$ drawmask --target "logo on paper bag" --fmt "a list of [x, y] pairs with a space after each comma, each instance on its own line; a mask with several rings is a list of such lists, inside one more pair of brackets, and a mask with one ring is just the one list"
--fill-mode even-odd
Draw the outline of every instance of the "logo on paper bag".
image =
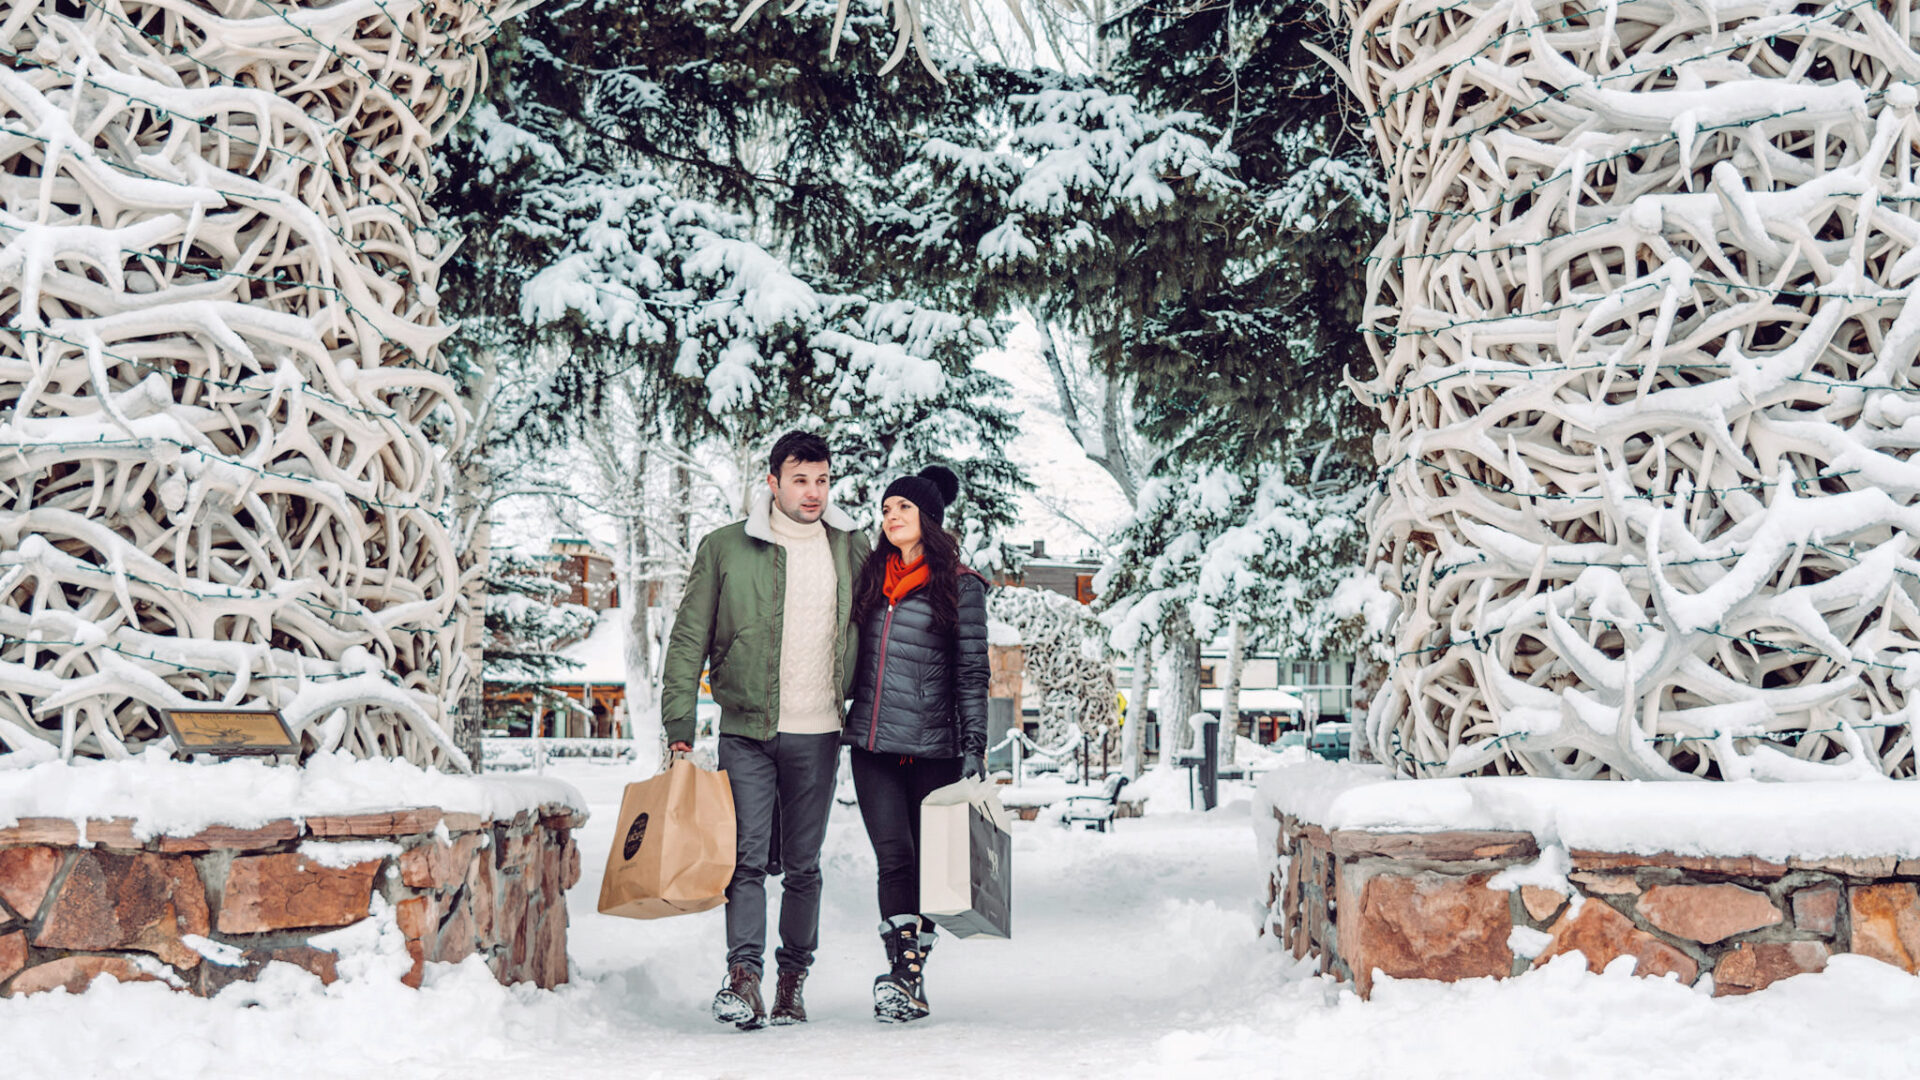
[[631, 860], [643, 844], [647, 828], [649, 816], [643, 811], [635, 819], [627, 832], [623, 847], [624, 859]]

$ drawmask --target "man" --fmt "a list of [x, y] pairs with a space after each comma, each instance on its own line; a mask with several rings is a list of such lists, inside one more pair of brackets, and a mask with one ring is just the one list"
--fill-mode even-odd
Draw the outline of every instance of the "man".
[[737, 825], [737, 864], [726, 894], [728, 975], [712, 1006], [715, 1019], [750, 1031], [769, 1022], [760, 991], [766, 932], [766, 879], [776, 820], [783, 876], [777, 984], [771, 1023], [804, 1023], [803, 983], [817, 946], [821, 884], [819, 858], [834, 790], [842, 714], [852, 675], [851, 587], [871, 545], [845, 514], [829, 505], [830, 461], [828, 446], [817, 435], [795, 431], [782, 436], [771, 450], [766, 491], [756, 491], [748, 518], [712, 532], [699, 546], [664, 658], [663, 719], [673, 750], [689, 750], [695, 733], [695, 711], [703, 669], [720, 710], [719, 764], [729, 776]]

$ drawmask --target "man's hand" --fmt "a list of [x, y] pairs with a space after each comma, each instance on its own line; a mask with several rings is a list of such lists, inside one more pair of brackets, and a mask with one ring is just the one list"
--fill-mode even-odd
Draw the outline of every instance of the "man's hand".
[[983, 756], [969, 754], [963, 756], [962, 779], [985, 779], [986, 773]]
[[683, 753], [689, 753], [692, 749], [691, 743], [684, 741], [678, 741], [670, 743], [670, 752]]

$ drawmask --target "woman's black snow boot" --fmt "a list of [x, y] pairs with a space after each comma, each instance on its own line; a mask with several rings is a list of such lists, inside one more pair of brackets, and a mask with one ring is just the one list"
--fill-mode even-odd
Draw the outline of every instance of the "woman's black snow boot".
[[929, 1014], [924, 985], [924, 964], [934, 936], [930, 922], [923, 928], [922, 920], [916, 915], [902, 915], [894, 917], [881, 925], [880, 931], [891, 968], [889, 972], [876, 978], [873, 989], [876, 1019], [881, 1022], [899, 1023], [922, 1019]]

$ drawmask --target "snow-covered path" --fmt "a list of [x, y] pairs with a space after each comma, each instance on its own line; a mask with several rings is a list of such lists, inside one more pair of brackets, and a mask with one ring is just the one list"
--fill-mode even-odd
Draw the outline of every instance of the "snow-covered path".
[[[621, 1045], [605, 1047], [617, 1054], [637, 1054], [665, 1076], [732, 1075], [979, 1077], [984, 1057], [1015, 1076], [1107, 1072], [1116, 1064], [1150, 1059], [1169, 1022], [1204, 1023], [1221, 990], [1275, 981], [1279, 962], [1267, 949], [1248, 947], [1256, 920], [1260, 873], [1244, 801], [1216, 821], [1178, 814], [1123, 822], [1107, 837], [1021, 823], [1016, 825], [1015, 939], [942, 939], [928, 966], [933, 1017], [911, 1026], [882, 1026], [872, 1020], [870, 984], [883, 965], [873, 891], [874, 861], [854, 807], [836, 805], [826, 849], [822, 942], [807, 992], [812, 1024], [743, 1034], [711, 1021], [706, 1010], [723, 972], [724, 943], [720, 912], [648, 923], [609, 919], [593, 913], [601, 867], [592, 865], [571, 895], [574, 926], [570, 953], [583, 978], [598, 983], [593, 1010]], [[597, 815], [579, 841], [599, 861], [609, 841], [619, 787], [576, 768], [565, 777], [585, 789]]]
[[147, 983], [0, 1002], [0, 1074], [7, 1077], [184, 1076], [536, 1078], [831, 1077], [1483, 1077], [1908, 1077], [1920, 1055], [1920, 981], [1876, 962], [1841, 956], [1827, 974], [1791, 980], [1750, 998], [1714, 1000], [1692, 989], [1615, 974], [1591, 976], [1571, 957], [1518, 980], [1447, 985], [1385, 982], [1370, 1004], [1295, 967], [1254, 934], [1261, 879], [1244, 790], [1211, 815], [1165, 811], [1185, 798], [1168, 791], [1154, 814], [1106, 836], [1017, 823], [1015, 940], [944, 940], [929, 966], [934, 1017], [897, 1028], [872, 1022], [867, 988], [880, 963], [871, 890], [873, 863], [854, 810], [838, 806], [829, 840], [823, 943], [808, 993], [814, 1024], [742, 1034], [708, 1020], [705, 1007], [722, 973], [720, 912], [648, 923], [603, 918], [592, 911], [623, 773], [610, 767], [576, 764], [554, 772], [585, 790], [597, 816], [580, 838], [588, 867], [572, 898], [574, 983], [555, 993], [498, 987], [479, 964], [434, 970], [419, 993], [382, 978], [327, 987], [291, 968], [207, 1003]]

